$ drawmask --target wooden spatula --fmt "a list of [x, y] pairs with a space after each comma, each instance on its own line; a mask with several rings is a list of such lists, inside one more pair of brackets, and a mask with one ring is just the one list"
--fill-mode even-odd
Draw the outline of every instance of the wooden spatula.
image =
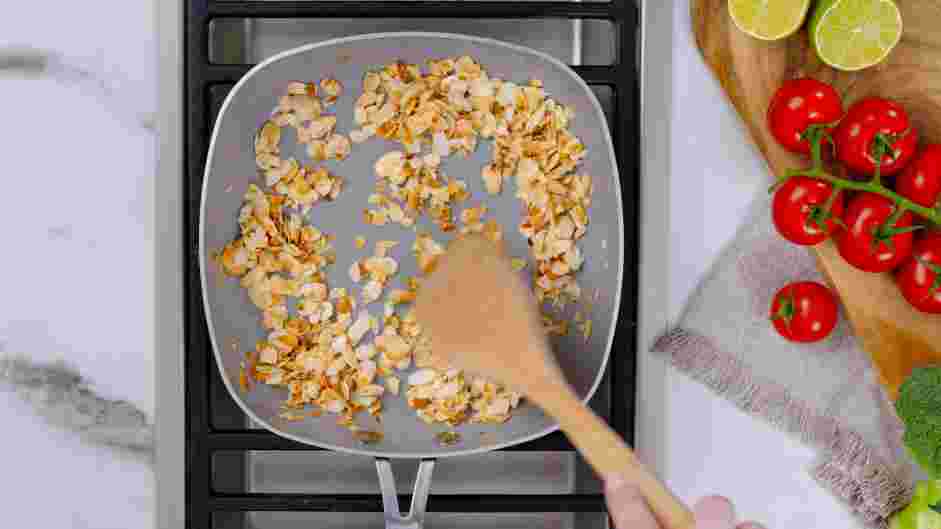
[[470, 235], [453, 241], [435, 270], [422, 285], [415, 304], [416, 315], [429, 335], [434, 353], [458, 367], [496, 380], [519, 391], [557, 420], [562, 430], [601, 476], [617, 474], [638, 487], [664, 529], [691, 529], [695, 526], [692, 514], [658, 479], [645, 469], [633, 452], [609, 426], [582, 403], [567, 383], [549, 349], [535, 300], [497, 245], [480, 236]]

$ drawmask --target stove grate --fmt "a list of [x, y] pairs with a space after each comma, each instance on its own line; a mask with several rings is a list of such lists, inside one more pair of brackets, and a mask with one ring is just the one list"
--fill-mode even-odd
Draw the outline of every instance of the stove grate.
[[[214, 515], [229, 520], [227, 514], [264, 511], [382, 512], [380, 495], [231, 494], [214, 491], [212, 473], [213, 454], [222, 451], [286, 450], [318, 450], [261, 430], [215, 428], [210, 418], [213, 392], [223, 385], [214, 366], [199, 281], [198, 224], [203, 172], [213, 121], [229, 89], [251, 68], [250, 64], [213, 64], [209, 58], [211, 21], [228, 18], [482, 18], [529, 19], [554, 18], [607, 20], [614, 25], [618, 59], [613, 65], [572, 67], [590, 85], [610, 87], [614, 95], [614, 125], [612, 133], [620, 171], [625, 220], [624, 265], [627, 271], [637, 270], [639, 203], [639, 99], [637, 58], [639, 10], [632, 0], [606, 2], [402, 1], [241, 1], [187, 0], [185, 15], [184, 121], [185, 171], [184, 194], [185, 298], [186, 506], [187, 527], [202, 529], [212, 528]], [[624, 278], [619, 319], [608, 369], [611, 392], [610, 424], [629, 441], [633, 440], [638, 278], [630, 272]], [[554, 495], [430, 496], [428, 512], [480, 513], [531, 512], [605, 512], [604, 498], [597, 494]], [[512, 451], [573, 451], [571, 444], [559, 432], [505, 450]], [[410, 496], [402, 495], [398, 504], [410, 505]]]

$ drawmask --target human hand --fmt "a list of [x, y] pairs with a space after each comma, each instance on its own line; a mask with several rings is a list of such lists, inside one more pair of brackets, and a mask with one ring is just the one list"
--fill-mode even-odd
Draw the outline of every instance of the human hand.
[[[613, 520], [615, 529], [662, 529], [637, 488], [618, 478], [609, 478], [605, 483], [605, 492], [609, 512]], [[752, 522], [737, 524], [733, 506], [728, 499], [718, 496], [709, 496], [698, 501], [693, 509], [696, 522], [696, 529], [763, 529], [762, 525]]]

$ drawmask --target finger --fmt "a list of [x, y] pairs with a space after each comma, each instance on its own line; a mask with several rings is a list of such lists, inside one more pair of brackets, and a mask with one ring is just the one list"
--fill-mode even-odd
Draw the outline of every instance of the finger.
[[605, 492], [608, 509], [616, 529], [659, 529], [659, 526], [639, 490], [622, 479], [617, 477], [613, 477], [605, 480]]
[[762, 525], [755, 522], [746, 522], [737, 526], [736, 529], [764, 529], [766, 528]]
[[720, 496], [711, 496], [700, 499], [694, 507], [694, 511], [696, 522], [696, 529], [734, 529], [735, 523], [735, 514], [733, 506], [729, 500]]

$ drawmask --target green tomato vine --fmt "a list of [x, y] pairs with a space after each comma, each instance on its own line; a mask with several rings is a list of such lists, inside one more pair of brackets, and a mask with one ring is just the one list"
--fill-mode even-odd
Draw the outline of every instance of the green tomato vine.
[[829, 173], [824, 167], [822, 152], [824, 140], [832, 144], [832, 139], [829, 133], [832, 124], [812, 125], [804, 134], [811, 146], [811, 167], [804, 169], [786, 169], [769, 191], [773, 191], [789, 179], [798, 176], [803, 176], [828, 182], [832, 185], [833, 191], [823, 210], [827, 216], [837, 196], [844, 190], [850, 190], [874, 193], [889, 199], [896, 205], [896, 211], [882, 229], [886, 235], [896, 234], [894, 224], [907, 210], [918, 215], [941, 227], [941, 209], [922, 206], [899, 194], [884, 185], [881, 176], [881, 165], [883, 157], [891, 147], [890, 139], [877, 135], [874, 148], [874, 155], [876, 166], [872, 179], [868, 181], [857, 181], [839, 177]]

